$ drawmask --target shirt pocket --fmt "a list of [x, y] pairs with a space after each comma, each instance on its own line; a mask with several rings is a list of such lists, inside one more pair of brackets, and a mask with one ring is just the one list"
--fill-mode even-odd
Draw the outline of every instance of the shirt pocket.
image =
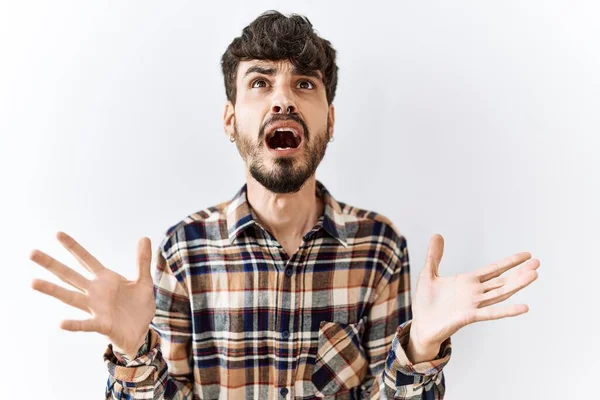
[[362, 335], [364, 331], [364, 322], [362, 318], [358, 323], [346, 324], [336, 322], [322, 321], [319, 328], [317, 353], [311, 379], [317, 390], [315, 394], [318, 397], [323, 397], [346, 391], [360, 385], [367, 371], [367, 359], [364, 349], [361, 344]]

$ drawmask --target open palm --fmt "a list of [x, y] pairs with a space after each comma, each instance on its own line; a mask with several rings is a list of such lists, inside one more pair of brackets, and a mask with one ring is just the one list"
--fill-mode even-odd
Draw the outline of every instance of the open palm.
[[[443, 252], [444, 243], [441, 235], [434, 235], [430, 240], [426, 264], [419, 276], [412, 301], [413, 319], [411, 330], [414, 330], [414, 337], [421, 346], [437, 346], [464, 326], [475, 322], [502, 318], [519, 315], [528, 311], [528, 306], [523, 304], [500, 307], [489, 307], [508, 298], [537, 279], [538, 275], [536, 270], [540, 265], [539, 260], [531, 258], [531, 254], [527, 252], [518, 253], [507, 258], [474, 271], [447, 277], [440, 277], [438, 271]], [[502, 276], [503, 272], [526, 262], [515, 274]]]
[[139, 275], [138, 280], [130, 281], [119, 274], [105, 267], [70, 236], [62, 232], [57, 232], [57, 238], [62, 245], [77, 258], [78, 262], [96, 276], [90, 280], [46, 254], [38, 250], [33, 250], [30, 255], [31, 260], [50, 271], [63, 281], [75, 287], [78, 291], [69, 290], [44, 280], [34, 279], [32, 283], [33, 289], [56, 298], [65, 303], [91, 314], [92, 318], [85, 320], [62, 320], [60, 327], [64, 330], [97, 332], [104, 335], [118, 348], [128, 354], [135, 353], [143, 342], [156, 309], [154, 300], [153, 285], [150, 269], [152, 255], [150, 239], [143, 237], [138, 244], [137, 260]]

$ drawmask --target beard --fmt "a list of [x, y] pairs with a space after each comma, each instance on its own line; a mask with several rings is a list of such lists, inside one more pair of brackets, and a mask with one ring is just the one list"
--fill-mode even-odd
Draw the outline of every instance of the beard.
[[[280, 194], [298, 192], [309, 178], [315, 173], [318, 166], [324, 157], [328, 143], [329, 122], [328, 120], [325, 132], [311, 136], [305, 123], [298, 117], [294, 115], [281, 116], [277, 114], [260, 128], [258, 138], [254, 141], [244, 135], [238, 134], [238, 128], [236, 123], [234, 128], [237, 139], [236, 144], [238, 151], [245, 162], [253, 178], [269, 191]], [[260, 157], [265, 151], [264, 131], [267, 124], [282, 120], [293, 120], [302, 125], [304, 133], [302, 154], [289, 157], [274, 157], [272, 169], [265, 165], [265, 156]]]

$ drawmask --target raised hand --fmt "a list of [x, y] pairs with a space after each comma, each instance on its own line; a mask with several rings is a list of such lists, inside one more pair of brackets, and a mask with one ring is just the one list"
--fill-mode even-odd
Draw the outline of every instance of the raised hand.
[[[412, 305], [413, 315], [410, 338], [414, 346], [424, 349], [439, 348], [442, 342], [466, 325], [476, 322], [515, 316], [528, 312], [528, 307], [524, 304], [495, 307], [490, 307], [508, 298], [537, 279], [538, 275], [536, 270], [540, 265], [539, 260], [531, 258], [531, 254], [527, 252], [517, 253], [507, 258], [474, 271], [447, 277], [439, 277], [438, 270], [443, 253], [444, 244], [442, 236], [434, 234], [430, 240], [426, 263], [418, 278]], [[503, 273], [523, 263], [525, 263], [516, 273], [508, 276]]]
[[94, 275], [94, 279], [90, 280], [46, 254], [36, 249], [31, 252], [29, 258], [78, 290], [69, 290], [42, 279], [34, 279], [31, 285], [33, 289], [58, 299], [67, 304], [91, 314], [92, 318], [85, 320], [63, 320], [60, 325], [62, 329], [70, 331], [80, 331], [97, 332], [106, 336], [113, 345], [126, 354], [135, 354], [144, 341], [151, 321], [156, 311], [154, 299], [153, 284], [150, 269], [152, 254], [150, 239], [145, 237], [139, 240], [137, 252], [138, 279], [131, 282], [119, 274], [105, 267], [78, 243], [64, 232], [58, 232], [56, 236], [59, 241], [79, 262]]

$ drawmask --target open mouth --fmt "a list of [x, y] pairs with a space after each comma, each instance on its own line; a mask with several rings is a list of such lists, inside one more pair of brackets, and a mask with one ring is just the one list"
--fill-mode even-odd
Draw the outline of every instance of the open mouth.
[[279, 128], [274, 131], [268, 135], [266, 141], [269, 148], [276, 150], [286, 150], [298, 148], [301, 142], [301, 139], [297, 132], [288, 128]]

